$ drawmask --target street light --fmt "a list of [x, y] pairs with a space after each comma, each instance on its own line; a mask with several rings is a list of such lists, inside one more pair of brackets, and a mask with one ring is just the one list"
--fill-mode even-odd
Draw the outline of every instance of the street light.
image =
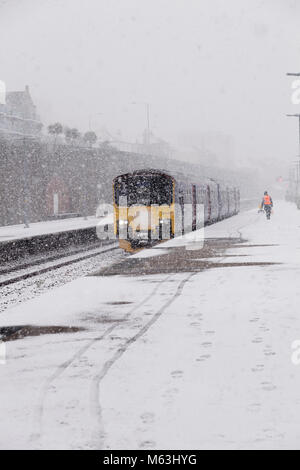
[[147, 142], [145, 143], [149, 144], [150, 142], [150, 104], [147, 102], [142, 102], [140, 103], [136, 102], [135, 102], [130, 103], [134, 105], [143, 104], [145, 107], [146, 105], [146, 120], [147, 138]]
[[[291, 117], [298, 118], [299, 126], [299, 151], [297, 163], [297, 171], [296, 176], [297, 174], [297, 179], [296, 186], [297, 184], [296, 196], [297, 200], [298, 199], [299, 177], [300, 179], [300, 114], [287, 114], [287, 117]], [[298, 201], [296, 201], [297, 203], [298, 206]]]
[[300, 114], [288, 114], [285, 116], [290, 117], [294, 117], [298, 118], [299, 122], [299, 156], [298, 154], [300, 160]]
[[95, 113], [97, 114], [93, 114], [89, 115], [89, 131], [93, 130], [92, 129], [91, 124], [92, 126], [92, 118], [97, 117], [95, 116], [103, 115], [103, 113]]
[[[298, 192], [300, 173], [300, 114], [288, 114], [287, 117], [294, 117], [298, 118], [299, 122], [299, 153], [297, 162], [296, 178], [297, 178], [296, 182], [297, 186], [297, 196], [295, 197], [298, 197]], [[300, 73], [287, 73], [287, 76], [300, 77]], [[298, 205], [298, 202], [297, 203]]]

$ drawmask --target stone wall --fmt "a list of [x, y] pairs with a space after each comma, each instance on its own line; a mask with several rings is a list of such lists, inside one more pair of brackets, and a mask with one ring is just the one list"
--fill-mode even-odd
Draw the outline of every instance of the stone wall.
[[[151, 167], [183, 172], [188, 172], [196, 177], [204, 174], [216, 178], [224, 178], [224, 171], [202, 169], [199, 165], [192, 165], [181, 161], [123, 152], [114, 149], [107, 146], [100, 148], [85, 148], [68, 145], [56, 145], [42, 142], [38, 139], [23, 138], [10, 140], [2, 139], [0, 141], [0, 225], [7, 225], [23, 223], [25, 214], [30, 222], [50, 219], [61, 214], [94, 215], [99, 202], [112, 202], [112, 181], [115, 176], [131, 170]], [[238, 176], [233, 173], [228, 172], [231, 181], [238, 185]]]

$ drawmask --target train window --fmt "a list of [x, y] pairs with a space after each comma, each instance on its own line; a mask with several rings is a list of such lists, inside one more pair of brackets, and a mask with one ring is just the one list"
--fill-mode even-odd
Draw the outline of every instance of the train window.
[[117, 181], [115, 184], [115, 200], [118, 205], [121, 196], [127, 196], [127, 206], [138, 205], [143, 205], [147, 206], [156, 204], [161, 205], [169, 205], [172, 203], [173, 195], [173, 190], [172, 179], [164, 176], [142, 175], [133, 175], [135, 176], [130, 176], [125, 180]]
[[148, 206], [151, 202], [151, 181], [149, 177], [145, 176], [136, 176], [129, 178], [128, 185], [128, 206], [139, 204]]
[[172, 181], [170, 178], [157, 176], [159, 177], [154, 177], [152, 183], [151, 200], [151, 204], [165, 205], [169, 205], [172, 203], [173, 189]]

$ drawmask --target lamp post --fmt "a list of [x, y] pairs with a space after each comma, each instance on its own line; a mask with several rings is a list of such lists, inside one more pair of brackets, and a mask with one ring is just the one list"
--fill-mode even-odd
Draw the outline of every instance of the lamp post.
[[287, 114], [287, 117], [294, 117], [298, 118], [299, 134], [299, 153], [298, 155], [300, 159], [300, 114]]
[[103, 115], [103, 113], [97, 113], [95, 114], [90, 114], [89, 117], [89, 131], [92, 131], [92, 119], [97, 116]]
[[[288, 114], [287, 117], [294, 117], [298, 118], [299, 122], [299, 150], [298, 159], [296, 163], [297, 164], [296, 175], [296, 191], [297, 205], [299, 209], [300, 207], [298, 203], [298, 190], [299, 186], [300, 170], [300, 114]], [[300, 73], [296, 73], [292, 72], [293, 73], [287, 73], [287, 76], [300, 77]]]
[[144, 143], [149, 144], [150, 142], [150, 103], [148, 102], [140, 102], [142, 103], [135, 102], [130, 103], [134, 105], [142, 104], [145, 106], [146, 110], [146, 142]]
[[287, 114], [287, 117], [293, 117], [298, 119], [298, 139], [299, 150], [297, 163], [296, 180], [296, 202], [299, 209], [300, 207], [300, 206], [298, 202], [299, 181], [300, 177], [300, 114]]

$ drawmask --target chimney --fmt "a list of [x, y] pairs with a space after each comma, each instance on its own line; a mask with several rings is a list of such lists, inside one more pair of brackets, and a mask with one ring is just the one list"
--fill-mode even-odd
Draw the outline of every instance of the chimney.
[[26, 93], [29, 94], [29, 86], [27, 85], [26, 84], [25, 89]]

